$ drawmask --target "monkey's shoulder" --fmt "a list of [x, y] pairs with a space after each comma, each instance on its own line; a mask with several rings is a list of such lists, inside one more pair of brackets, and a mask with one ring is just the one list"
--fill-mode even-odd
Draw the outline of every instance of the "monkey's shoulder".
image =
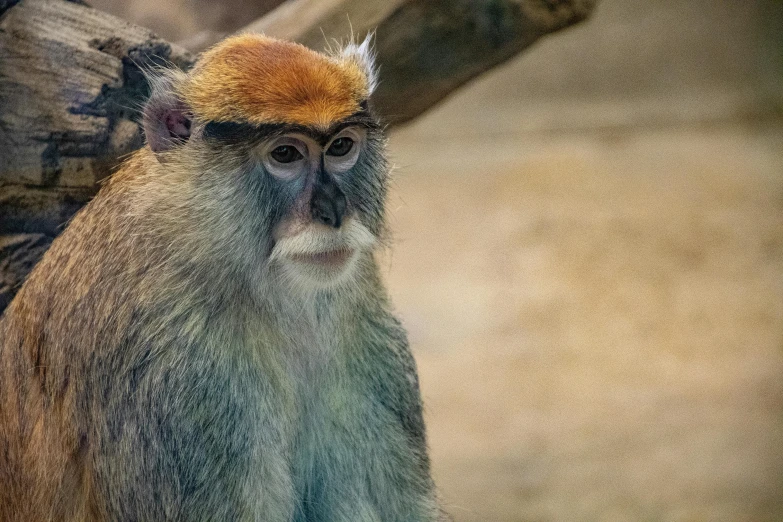
[[350, 360], [356, 374], [363, 376], [372, 396], [394, 414], [395, 418], [409, 436], [423, 442], [424, 438], [424, 427], [417, 366], [409, 345], [407, 334], [399, 320], [390, 312], [376, 309], [358, 321], [357, 351], [361, 352], [364, 356]]

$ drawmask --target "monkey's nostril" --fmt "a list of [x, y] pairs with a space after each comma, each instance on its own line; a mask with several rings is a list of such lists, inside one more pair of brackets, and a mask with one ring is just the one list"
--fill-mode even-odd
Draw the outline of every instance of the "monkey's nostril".
[[311, 215], [313, 220], [334, 228], [340, 228], [346, 209], [347, 203], [344, 195], [334, 183], [328, 183], [316, 185], [311, 202]]
[[313, 205], [312, 214], [313, 219], [330, 227], [339, 228], [341, 224], [341, 219], [335, 207], [327, 202], [322, 202], [322, 204]]
[[325, 213], [321, 212], [320, 211], [317, 217], [318, 219], [321, 223], [331, 226], [334, 222], [334, 219], [329, 215]]

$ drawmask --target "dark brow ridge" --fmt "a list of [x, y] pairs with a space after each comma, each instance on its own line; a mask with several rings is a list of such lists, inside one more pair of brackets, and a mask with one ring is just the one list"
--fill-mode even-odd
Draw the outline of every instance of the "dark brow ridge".
[[349, 126], [358, 125], [377, 131], [380, 127], [377, 121], [368, 110], [362, 110], [333, 124], [328, 128], [324, 130], [298, 124], [284, 123], [256, 124], [228, 121], [224, 122], [212, 121], [207, 122], [204, 128], [203, 136], [208, 141], [232, 143], [243, 141], [255, 140], [259, 141], [288, 133], [299, 133], [313, 138], [322, 145], [326, 144], [330, 137]]

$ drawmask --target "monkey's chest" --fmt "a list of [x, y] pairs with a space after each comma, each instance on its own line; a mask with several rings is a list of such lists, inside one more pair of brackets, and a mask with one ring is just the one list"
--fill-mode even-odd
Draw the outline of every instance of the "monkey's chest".
[[[320, 345], [266, 345], [249, 350], [241, 343], [207, 347], [199, 353], [189, 353], [158, 366], [168, 369], [163, 376], [151, 371], [141, 381], [133, 397], [146, 397], [149, 390], [149, 401], [125, 404], [139, 421], [115, 436], [118, 455], [131, 437], [142, 436], [147, 431], [165, 429], [161, 447], [144, 447], [149, 456], [135, 463], [141, 476], [156, 473], [143, 467], [156, 458], [161, 464], [154, 469], [178, 471], [175, 482], [168, 471], [158, 479], [184, 500], [204, 497], [219, 505], [221, 499], [237, 499], [232, 509], [248, 515], [247, 519], [286, 522], [378, 520], [381, 492], [398, 491], [414, 471], [420, 450], [403, 426], [395, 406], [394, 378], [404, 379], [404, 374], [378, 350], [361, 351], [363, 345], [329, 344], [329, 340]], [[144, 383], [166, 381], [171, 392], [162, 396]], [[117, 469], [126, 469], [131, 465], [110, 457]], [[275, 339], [274, 334], [265, 333], [252, 338]], [[345, 511], [350, 503], [352, 516], [346, 518]], [[207, 484], [200, 477], [213, 477]], [[149, 423], [150, 416], [161, 421]]]
[[[303, 335], [295, 342], [263, 347], [264, 358], [255, 360], [252, 365], [258, 369], [246, 385], [255, 389], [255, 408], [245, 411], [253, 427], [254, 450], [247, 483], [269, 495], [270, 483], [283, 500], [291, 503], [292, 522], [342, 520], [338, 514], [349, 500], [366, 499], [368, 514], [376, 509], [368, 498], [380, 491], [390, 491], [399, 487], [401, 470], [409, 470], [417, 460], [419, 451], [406, 431], [394, 406], [400, 404], [395, 391], [401, 388], [391, 380], [405, 380], [402, 368], [398, 368], [384, 350], [371, 348], [357, 340], [340, 341], [337, 335]], [[286, 494], [286, 483], [291, 486]]]
[[298, 367], [287, 366], [287, 372], [282, 381], [288, 394], [290, 437], [288, 449], [289, 470], [295, 497], [295, 521], [339, 520], [337, 515], [326, 515], [334, 510], [339, 510], [346, 491], [355, 491], [354, 496], [365, 497], [369, 487], [384, 488], [391, 479], [378, 471], [391, 468], [403, 469], [411, 464], [412, 449], [396, 414], [387, 406], [391, 402], [384, 396], [389, 390], [373, 379], [372, 364], [360, 364], [366, 357], [355, 353], [355, 359], [345, 358], [346, 347], [323, 345], [306, 351], [312, 358], [308, 361], [297, 361]]
[[406, 439], [393, 413], [383, 406], [383, 402], [365, 379], [355, 375], [350, 380], [342, 371], [340, 375], [325, 375], [305, 388], [298, 404], [299, 415], [295, 426], [296, 432], [291, 449], [291, 474], [297, 497], [298, 521], [332, 520], [326, 514], [338, 508], [345, 491], [356, 491], [355, 495], [365, 497], [369, 487], [383, 487], [386, 480], [378, 471], [397, 462], [400, 467], [408, 465], [410, 457]]

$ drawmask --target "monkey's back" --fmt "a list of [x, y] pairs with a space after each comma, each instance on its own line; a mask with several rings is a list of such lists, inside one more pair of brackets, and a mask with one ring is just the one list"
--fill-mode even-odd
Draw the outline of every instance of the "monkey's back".
[[112, 330], [117, 333], [122, 322], [129, 323], [131, 313], [123, 309], [120, 289], [106, 283], [119, 276], [121, 257], [112, 262], [109, 257], [123, 254], [122, 232], [115, 217], [124, 211], [122, 184], [110, 183], [96, 198], [80, 211], [35, 267], [0, 320], [0, 485], [0, 520], [36, 520], [92, 518], [89, 499], [91, 487], [87, 466], [87, 434], [79, 426], [77, 411], [85, 404], [76, 404], [83, 389], [83, 374], [91, 355], [99, 344], [110, 344], [117, 341], [108, 338]]

